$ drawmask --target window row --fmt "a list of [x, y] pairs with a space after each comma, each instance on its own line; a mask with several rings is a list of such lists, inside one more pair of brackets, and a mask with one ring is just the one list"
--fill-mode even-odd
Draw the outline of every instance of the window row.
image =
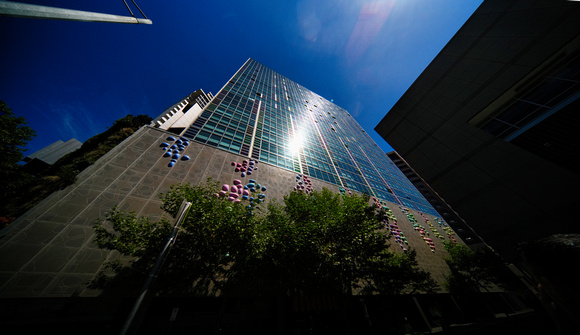
[[195, 141], [206, 144], [236, 153], [239, 153], [241, 148], [242, 142], [237, 140], [228, 139], [224, 137], [220, 136], [216, 134], [211, 134], [207, 132], [202, 130], [198, 134], [195, 139]]
[[260, 153], [260, 161], [261, 161], [275, 165], [279, 167], [285, 168], [291, 170], [293, 170], [293, 162], [291, 158], [281, 156], [263, 151], [261, 152]]

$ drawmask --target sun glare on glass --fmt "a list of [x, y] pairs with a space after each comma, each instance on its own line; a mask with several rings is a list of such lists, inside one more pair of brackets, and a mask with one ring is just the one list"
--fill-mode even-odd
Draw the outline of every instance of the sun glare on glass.
[[291, 152], [293, 155], [297, 155], [302, 147], [303, 146], [304, 138], [302, 135], [298, 134], [297, 134], [290, 140], [289, 144], [289, 148]]

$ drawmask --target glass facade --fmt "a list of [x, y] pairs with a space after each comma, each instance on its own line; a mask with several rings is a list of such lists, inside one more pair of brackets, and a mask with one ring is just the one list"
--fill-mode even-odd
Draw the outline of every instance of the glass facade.
[[347, 111], [300, 85], [250, 58], [219, 92], [183, 136], [192, 140], [328, 182], [347, 189], [369, 194], [381, 200], [385, 200], [435, 216], [439, 215]]

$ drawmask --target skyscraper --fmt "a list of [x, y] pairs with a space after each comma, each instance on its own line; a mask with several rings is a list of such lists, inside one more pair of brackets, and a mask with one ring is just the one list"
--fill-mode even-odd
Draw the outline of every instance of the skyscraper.
[[[248, 171], [241, 177], [259, 179], [268, 189], [268, 198], [281, 198], [294, 188], [315, 189], [328, 188], [333, 191], [366, 193], [375, 198], [375, 202], [391, 209], [399, 221], [399, 231], [392, 231], [398, 237], [392, 248], [401, 252], [412, 246], [417, 251], [418, 259], [440, 284], [448, 270], [442, 241], [458, 238], [433, 208], [394, 164], [378, 147], [347, 111], [250, 58], [214, 97], [199, 90], [171, 106], [148, 126], [143, 127], [80, 174], [76, 183], [53, 195], [26, 213], [1, 232], [0, 252], [11, 257], [0, 263], [0, 274], [7, 278], [0, 286], [0, 296], [67, 296], [75, 292], [90, 296], [99, 293], [87, 290], [86, 283], [91, 280], [111, 254], [99, 249], [92, 242], [94, 221], [115, 207], [155, 219], [161, 216], [159, 193], [167, 191], [172, 184], [204, 182], [208, 177], [227, 183], [241, 176], [230, 163], [245, 160], [259, 162], [259, 170]], [[180, 158], [172, 160], [166, 149], [174, 144]], [[430, 233], [441, 238], [427, 243], [425, 234]], [[309, 185], [298, 181], [308, 175]]]
[[[98, 310], [103, 291], [89, 289], [87, 285], [103, 267], [103, 261], [115, 259], [116, 254], [97, 248], [93, 241], [95, 220], [102, 217], [114, 207], [156, 220], [163, 215], [159, 193], [168, 191], [171, 185], [188, 182], [194, 184], [203, 182], [209, 177], [228, 184], [235, 179], [256, 179], [267, 188], [267, 198], [281, 198], [298, 187], [305, 190], [327, 188], [332, 191], [346, 194], [353, 192], [369, 194], [376, 203], [392, 211], [387, 229], [392, 235], [390, 249], [401, 254], [413, 247], [419, 266], [430, 273], [435, 281], [442, 284], [450, 270], [445, 261], [448, 255], [443, 242], [462, 241], [389, 158], [372, 140], [347, 111], [300, 85], [250, 58], [214, 97], [199, 90], [168, 108], [149, 125], [143, 127], [78, 175], [77, 181], [65, 189], [50, 196], [0, 232], [0, 306], [4, 311], [33, 310], [32, 318], [47, 320], [46, 313], [58, 310], [57, 316], [64, 324], [75, 311], [72, 307], [61, 305], [72, 296], [86, 298]], [[430, 295], [400, 297], [395, 305], [390, 298], [370, 307], [382, 321], [386, 310], [403, 325], [426, 331], [437, 328], [442, 308], [456, 309], [455, 305], [444, 293], [435, 297]], [[16, 330], [30, 322], [31, 313], [11, 313], [9, 322]], [[205, 312], [186, 321], [197, 326], [215, 326]], [[254, 161], [254, 169], [240, 170], [236, 162]], [[109, 308], [103, 315], [103, 324], [110, 324], [114, 309]], [[279, 318], [265, 312], [260, 322], [265, 324]], [[36, 302], [48, 297], [58, 299], [38, 307]], [[86, 310], [87, 323], [99, 319]], [[295, 306], [290, 312], [302, 313], [302, 309]], [[26, 297], [42, 299], [1, 299]], [[112, 306], [123, 305], [118, 300]], [[393, 325], [384, 323], [385, 329]]]
[[333, 103], [250, 58], [221, 90], [193, 124], [182, 134], [186, 138], [279, 167], [322, 180], [350, 190], [368, 194], [377, 198], [433, 215], [439, 216], [433, 208], [365, 132], [348, 112]]
[[151, 126], [169, 131], [173, 133], [180, 134], [195, 121], [209, 101], [214, 97], [211, 93], [206, 94], [203, 90], [199, 89], [176, 103], [152, 121]]

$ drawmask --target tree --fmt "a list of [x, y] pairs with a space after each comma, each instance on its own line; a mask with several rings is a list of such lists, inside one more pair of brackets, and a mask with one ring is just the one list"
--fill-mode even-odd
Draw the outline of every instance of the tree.
[[449, 243], [445, 245], [450, 255], [446, 261], [450, 268], [451, 274], [447, 277], [446, 286], [450, 293], [454, 295], [471, 294], [478, 293], [484, 290], [486, 291], [495, 286], [500, 287], [505, 287], [506, 280], [505, 267], [499, 256], [494, 251], [489, 248], [482, 248], [474, 251], [463, 245], [453, 243]]
[[423, 289], [430, 292], [434, 285], [428, 273], [418, 270], [414, 252], [404, 255], [398, 255], [388, 250], [387, 236], [383, 230], [382, 213], [378, 212], [376, 207], [368, 205], [368, 197], [354, 196], [342, 197], [324, 188], [321, 192], [314, 192], [308, 195], [301, 192], [293, 192], [284, 198], [284, 205], [271, 204], [265, 217], [265, 221], [260, 225], [263, 248], [261, 255], [259, 271], [268, 270], [269, 276], [262, 278], [265, 282], [259, 283], [260, 287], [274, 286], [280, 283], [278, 289], [287, 290], [287, 293], [340, 292], [349, 293], [352, 288], [366, 294], [375, 293], [393, 294]]
[[36, 134], [34, 130], [28, 126], [24, 117], [17, 117], [11, 110], [4, 101], [0, 101], [0, 180], [1, 185], [0, 190], [0, 198], [5, 199], [16, 191], [16, 189], [28, 180], [28, 175], [22, 172], [18, 164], [23, 158], [24, 148], [27, 144]]
[[[418, 269], [413, 253], [399, 255], [389, 251], [381, 213], [376, 207], [368, 206], [368, 198], [357, 196], [342, 197], [327, 190], [304, 193], [296, 191], [284, 197], [283, 204], [271, 200], [266, 208], [256, 204], [252, 205], [245, 201], [234, 203], [216, 195], [217, 184], [209, 182], [198, 186], [188, 184], [172, 186], [168, 192], [161, 194], [162, 209], [170, 215], [175, 215], [183, 198], [191, 201], [192, 205], [187, 217], [183, 223], [177, 240], [165, 262], [157, 281], [156, 290], [165, 294], [214, 294], [218, 292], [227, 295], [268, 295], [351, 294], [354, 288], [355, 292], [393, 294], [422, 290], [432, 292], [436, 285], [427, 272]], [[116, 275], [108, 278], [102, 274], [93, 284], [97, 286], [135, 282], [136, 278], [144, 279], [169, 234], [170, 223], [166, 218], [154, 224], [148, 218], [137, 218], [134, 213], [124, 213], [114, 209], [104, 220], [100, 218], [95, 226], [96, 236], [95, 242], [100, 248], [117, 251], [125, 257], [125, 263], [119, 260], [107, 265]]]

